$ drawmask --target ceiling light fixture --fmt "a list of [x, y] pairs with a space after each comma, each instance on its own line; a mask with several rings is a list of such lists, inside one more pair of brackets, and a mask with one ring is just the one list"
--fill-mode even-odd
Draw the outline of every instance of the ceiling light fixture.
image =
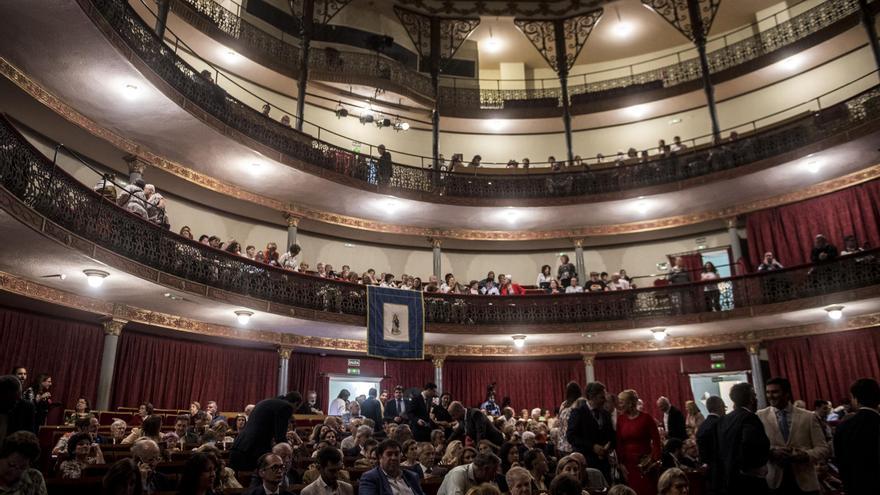
[[804, 168], [811, 173], [815, 174], [819, 172], [821, 168], [821, 162], [815, 158], [811, 158], [811, 154], [804, 163]]
[[226, 50], [224, 54], [224, 56], [227, 62], [231, 63], [235, 63], [238, 59], [238, 55], [235, 51], [231, 50]]
[[630, 117], [637, 118], [641, 118], [646, 114], [648, 109], [647, 105], [643, 104], [641, 105], [637, 105], [625, 108], [624, 110]]
[[785, 59], [781, 62], [783, 67], [788, 70], [792, 70], [796, 69], [800, 66], [803, 61], [803, 57], [799, 54], [791, 56]]
[[41, 278], [57, 278], [63, 281], [66, 279], [66, 274], [60, 273], [62, 274], [53, 274], [41, 276]]
[[665, 328], [655, 328], [651, 330], [654, 340], [660, 342], [664, 341], [667, 337], [668, 336], [667, 332]]
[[139, 88], [136, 84], [128, 83], [123, 85], [123, 94], [125, 98], [130, 99], [134, 99], [138, 96]]
[[501, 119], [490, 119], [486, 121], [486, 125], [491, 131], [495, 132], [499, 132], [504, 129], [506, 125], [506, 121]]
[[82, 270], [85, 275], [86, 275], [88, 284], [92, 287], [97, 288], [101, 287], [104, 281], [109, 275], [109, 273], [105, 271], [93, 269]]
[[619, 38], [627, 38], [632, 32], [634, 28], [632, 24], [628, 22], [622, 21], [620, 13], [619, 8], [615, 7], [617, 22], [613, 28], [615, 35]]
[[842, 319], [844, 306], [842, 305], [834, 305], [825, 308], [829, 318], [833, 320], [838, 320]]
[[254, 314], [252, 311], [246, 310], [235, 310], [234, 313], [239, 324], [243, 325], [247, 325]]
[[348, 110], [339, 103], [339, 104], [335, 111], [335, 114], [337, 118], [341, 118], [348, 117], [349, 113]]
[[527, 336], [525, 335], [520, 334], [516, 335], [513, 335], [512, 337], [514, 345], [516, 348], [520, 348], [524, 347], [525, 340]]
[[486, 51], [493, 53], [497, 53], [501, 48], [501, 44], [499, 40], [494, 37], [493, 32], [491, 26], [489, 28], [489, 38], [486, 40], [485, 45]]

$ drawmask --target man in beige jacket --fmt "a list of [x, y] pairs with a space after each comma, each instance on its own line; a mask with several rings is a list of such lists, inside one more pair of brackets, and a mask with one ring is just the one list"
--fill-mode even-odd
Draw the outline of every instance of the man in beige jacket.
[[771, 444], [767, 481], [771, 494], [779, 495], [800, 494], [818, 494], [820, 489], [814, 464], [829, 457], [830, 451], [817, 417], [809, 411], [794, 406], [792, 402], [791, 382], [784, 378], [773, 378], [767, 382], [765, 390], [769, 407], [759, 410], [756, 414], [762, 422]]

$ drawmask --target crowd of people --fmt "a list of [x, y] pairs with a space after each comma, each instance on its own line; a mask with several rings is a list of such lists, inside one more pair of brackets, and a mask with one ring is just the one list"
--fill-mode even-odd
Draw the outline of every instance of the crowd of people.
[[[715, 395], [702, 401], [705, 417], [697, 403], [688, 400], [682, 412], [666, 397], [655, 398], [660, 417], [648, 415], [637, 391], [629, 389], [614, 395], [600, 382], [566, 384], [565, 399], [554, 412], [538, 408], [515, 411], [507, 398], [497, 403], [494, 385], [489, 387], [485, 402], [469, 407], [432, 383], [407, 391], [401, 386], [380, 393], [374, 388], [355, 398], [345, 389], [329, 404], [328, 415], [307, 431], [297, 427], [294, 414], [323, 415], [315, 392], [294, 392], [247, 406], [233, 418], [222, 415], [216, 401], [191, 403], [188, 412], [176, 415], [173, 429], [162, 429], [163, 418], [146, 402], [128, 422], [116, 418], [105, 437], [86, 400], [80, 399], [67, 419], [74, 428], [62, 436], [52, 450], [53, 461], [44, 471], [38, 470], [37, 404], [51, 399], [51, 393], [23, 387], [28, 375], [25, 367], [16, 367], [12, 375], [0, 377], [0, 424], [5, 430], [0, 442], [0, 494], [46, 495], [46, 479], [83, 477], [90, 467], [106, 463], [102, 449], [130, 449], [128, 454], [104, 470], [104, 493], [123, 494], [169, 492], [209, 495], [235, 488], [253, 494], [351, 495], [356, 481], [358, 493], [369, 495], [424, 495], [424, 484], [434, 483], [437, 495], [510, 495], [685, 494], [700, 484], [701, 493], [732, 494], [844, 493], [848, 495], [875, 493], [880, 483], [880, 385], [872, 378], [859, 379], [850, 388], [850, 399], [835, 407], [825, 400], [816, 400], [812, 411], [794, 399], [790, 382], [784, 378], [770, 378], [764, 391], [769, 407], [756, 409], [756, 392], [748, 382], [732, 386], [728, 402]], [[171, 476], [157, 467], [182, 453], [186, 459], [179, 476]]]

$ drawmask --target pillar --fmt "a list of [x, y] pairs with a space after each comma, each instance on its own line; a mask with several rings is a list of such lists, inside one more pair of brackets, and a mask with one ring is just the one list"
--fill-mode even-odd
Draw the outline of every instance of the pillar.
[[582, 286], [587, 278], [583, 249], [584, 239], [575, 239], [573, 240], [575, 247], [575, 261], [578, 278]]
[[114, 318], [103, 323], [104, 337], [98, 389], [98, 394], [95, 406], [95, 410], [108, 410], [110, 407], [110, 400], [112, 384], [112, 379], [114, 374], [116, 358], [119, 336], [127, 321]]
[[157, 0], [157, 15], [155, 29], [157, 35], [160, 40], [163, 40], [170, 8], [170, 0]]
[[861, 18], [862, 24], [869, 38], [869, 42], [875, 60], [876, 68], [880, 68], [880, 42], [878, 42], [878, 35], [875, 26], [875, 17], [868, 5], [868, 0], [859, 0], [859, 4], [861, 12]]
[[303, 127], [305, 103], [307, 85], [309, 68], [310, 46], [314, 22], [314, 6], [315, 0], [303, 0], [302, 7], [301, 25], [300, 68], [298, 81], [297, 113], [295, 123], [295, 127], [298, 131], [302, 131]]
[[441, 254], [441, 248], [442, 240], [437, 238], [430, 238], [429, 240], [432, 246], [433, 262], [433, 274], [439, 279], [437, 280], [442, 280]]
[[148, 162], [137, 156], [129, 154], [123, 157], [128, 167], [129, 173], [129, 183], [134, 183], [139, 179], [143, 179], [143, 175], [146, 168], [147, 168]]
[[447, 356], [432, 356], [432, 361], [434, 368], [434, 382], [437, 386], [437, 393], [442, 395], [443, 387], [442, 371], [445, 358]]
[[738, 234], [737, 224], [737, 220], [735, 217], [727, 220], [729, 240], [731, 246], [732, 260], [733, 265], [731, 268], [731, 275], [738, 275], [737, 270], [739, 261], [743, 256], [741, 244], [741, 240]]
[[288, 392], [289, 370], [289, 360], [291, 355], [292, 349], [288, 347], [279, 346], [277, 350], [279, 355], [278, 388], [278, 395], [283, 395]]
[[596, 382], [595, 374], [594, 361], [596, 353], [583, 353], [582, 357], [585, 367], [585, 371], [586, 383]]
[[714, 92], [714, 87], [712, 82], [706, 47], [707, 42], [701, 12], [700, 0], [687, 0], [689, 15], [691, 23], [693, 37], [698, 53], [701, 68], [703, 88], [706, 96], [707, 104], [710, 115], [713, 136], [716, 142], [720, 142], [720, 129], [718, 121]]
[[301, 217], [295, 215], [289, 212], [285, 212], [284, 215], [287, 221], [287, 243], [283, 249], [286, 250], [292, 245], [297, 243], [298, 225], [301, 219]]
[[760, 355], [760, 342], [749, 342], [745, 344], [749, 357], [752, 376], [752, 382], [756, 392], [757, 398], [757, 404], [759, 409], [763, 408], [767, 406], [766, 401], [764, 379], [761, 366]]

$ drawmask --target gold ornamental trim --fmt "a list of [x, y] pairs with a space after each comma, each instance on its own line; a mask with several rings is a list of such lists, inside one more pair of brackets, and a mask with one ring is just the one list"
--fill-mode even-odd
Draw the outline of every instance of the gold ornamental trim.
[[[524, 348], [517, 348], [512, 345], [447, 345], [429, 344], [425, 346], [426, 354], [433, 357], [434, 367], [441, 366], [447, 357], [580, 356], [586, 364], [598, 355], [630, 353], [659, 352], [672, 350], [743, 347], [744, 343], [874, 328], [880, 328], [880, 312], [848, 317], [844, 320], [835, 322], [829, 321], [785, 327], [693, 337], [670, 337], [661, 343], [648, 338], [641, 341], [577, 344], [528, 345]], [[361, 340], [307, 336], [249, 328], [243, 329], [211, 323], [123, 304], [116, 304], [43, 285], [12, 274], [0, 271], [0, 291], [25, 297], [110, 318], [115, 322], [129, 322], [178, 331], [184, 333], [259, 343], [276, 348], [282, 357], [292, 349], [300, 348], [363, 353], [367, 352], [366, 341]]]
[[524, 241], [551, 240], [622, 235], [676, 228], [732, 218], [744, 214], [816, 197], [880, 178], [880, 164], [792, 192], [711, 211], [622, 224], [614, 224], [541, 231], [503, 231], [460, 229], [438, 229], [416, 226], [397, 225], [315, 209], [267, 197], [217, 179], [160, 156], [129, 139], [113, 132], [80, 113], [4, 58], [0, 56], [0, 73], [29, 95], [65, 119], [97, 137], [103, 139], [124, 152], [177, 177], [213, 192], [275, 210], [289, 218], [293, 216], [340, 227], [397, 235], [477, 241]]

